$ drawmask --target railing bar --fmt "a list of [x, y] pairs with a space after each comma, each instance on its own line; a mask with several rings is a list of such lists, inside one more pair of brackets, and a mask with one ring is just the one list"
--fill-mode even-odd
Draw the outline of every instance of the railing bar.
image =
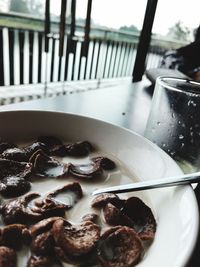
[[74, 80], [74, 75], [75, 75], [74, 71], [75, 69], [76, 55], [77, 42], [74, 42], [73, 47], [74, 51], [73, 56], [74, 54], [73, 59], [72, 68], [71, 79], [72, 80]]
[[51, 64], [50, 75], [50, 80], [52, 83], [53, 79], [53, 75], [54, 67], [54, 62], [55, 48], [55, 38], [52, 38], [52, 52], [51, 50], [52, 58]]
[[30, 57], [29, 56], [30, 52], [29, 41], [29, 31], [25, 31], [24, 40], [24, 51], [23, 49], [24, 57], [24, 62], [23, 60], [24, 70], [23, 68], [24, 72], [24, 79], [23, 83], [26, 84], [30, 83], [29, 82], [29, 72], [30, 66], [29, 61]]
[[116, 43], [113, 43], [113, 47], [112, 54], [111, 62], [109, 70], [109, 77], [113, 77], [114, 63], [116, 56], [117, 52], [117, 48], [115, 44]]
[[70, 35], [72, 38], [75, 34], [76, 22], [76, 0], [71, 0], [71, 16], [70, 31]]
[[141, 32], [139, 41], [138, 46], [135, 62], [133, 70], [132, 79], [133, 83], [141, 80], [145, 70], [145, 66], [146, 58], [148, 50], [150, 44], [152, 29], [153, 24], [156, 11], [157, 5], [158, 0], [148, 0], [147, 2], [145, 14], [143, 22], [143, 26]]
[[[78, 65], [79, 63], [78, 68], [78, 81], [80, 79], [81, 67], [81, 62], [83, 57], [82, 56], [82, 51], [80, 54], [79, 62]], [[82, 50], [83, 42], [81, 42], [81, 52]], [[87, 56], [86, 57], [87, 59]]]
[[104, 77], [107, 78], [109, 77], [109, 67], [111, 60], [112, 47], [111, 42], [108, 48], [108, 52], [106, 60], [106, 64], [105, 73]]
[[58, 62], [58, 81], [61, 81], [61, 69], [62, 61], [62, 57], [59, 57]]
[[85, 68], [84, 79], [89, 79], [90, 77], [90, 71], [92, 67], [91, 65], [92, 57], [92, 53], [94, 45], [94, 41], [91, 41], [89, 45], [88, 54], [87, 58], [86, 59]]
[[33, 32], [31, 31], [29, 31], [29, 83], [32, 83], [33, 81], [33, 74], [32, 76], [33, 70]]
[[14, 31], [10, 29], [8, 30], [8, 34], [9, 50], [9, 59], [10, 75], [10, 85], [14, 85]]
[[[46, 59], [47, 64], [46, 67], [46, 82], [50, 82], [51, 66], [51, 64], [52, 60], [53, 60], [51, 51], [52, 51], [53, 42], [52, 38], [49, 38], [49, 51], [50, 52], [46, 53], [47, 58]], [[47, 91], [46, 92], [47, 94]]]
[[49, 38], [48, 34], [50, 33], [50, 0], [46, 0], [45, 3], [45, 23], [44, 27], [45, 41], [45, 52], [48, 53], [49, 49]]
[[74, 80], [79, 80], [80, 77], [78, 76], [79, 68], [80, 66], [81, 68], [81, 42], [77, 42], [76, 50], [75, 61], [74, 76]]
[[126, 64], [125, 69], [124, 75], [127, 76], [128, 76], [128, 65], [131, 53], [131, 43], [129, 43], [128, 46], [128, 51]]
[[59, 57], [62, 57], [63, 55], [64, 39], [65, 32], [65, 28], [66, 24], [65, 25], [66, 17], [67, 1], [68, 0], [61, 0], [61, 10], [60, 21], [59, 38]]
[[118, 78], [119, 75], [121, 63], [123, 51], [124, 44], [122, 41], [121, 46], [121, 48], [119, 58], [117, 70], [116, 74]]
[[[85, 80], [86, 79], [86, 75], [88, 63], [89, 56], [89, 52], [88, 53], [88, 54], [86, 58], [85, 59], [85, 66], [83, 78]], [[91, 43], [90, 44], [88, 50], [89, 51], [90, 47]]]
[[66, 81], [68, 74], [68, 69], [69, 61], [68, 63], [69, 59], [69, 54], [72, 53], [74, 54], [76, 50], [76, 41], [71, 38], [71, 37], [70, 35], [67, 39], [66, 55], [65, 62], [65, 71], [64, 76]]
[[134, 49], [132, 51], [132, 59], [130, 63], [130, 69], [129, 72], [130, 70], [130, 75], [132, 75], [132, 72], [135, 62], [137, 50], [137, 45], [135, 44], [133, 45]]
[[[65, 73], [65, 65], [66, 59], [66, 55], [64, 52], [64, 54], [61, 61], [61, 68], [60, 73], [61, 71], [60, 77], [58, 75], [58, 79], [60, 78], [60, 82], [61, 81], [63, 82], [63, 86], [64, 88], [65, 75], [64, 77]], [[64, 41], [64, 45], [63, 50], [66, 51], [67, 47], [67, 36], [65, 33]]]
[[124, 71], [124, 67], [126, 59], [127, 53], [126, 54], [127, 48], [127, 43], [125, 43], [124, 48], [124, 54], [122, 60], [121, 72], [120, 76], [123, 77]]
[[108, 77], [110, 77], [110, 73], [112, 60], [113, 52], [114, 42], [112, 41], [110, 42], [111, 50], [110, 59], [108, 67]]
[[[53, 56], [54, 58], [53, 73], [53, 82], [57, 82], [58, 81], [59, 69], [59, 59], [60, 61], [59, 52], [59, 40], [55, 38], [55, 51]], [[61, 63], [63, 58], [64, 57], [61, 57]]]
[[41, 81], [42, 72], [41, 74], [42, 71], [42, 33], [39, 33], [38, 36], [38, 80], [39, 84]]
[[67, 80], [70, 81], [71, 81], [72, 75], [72, 67], [74, 56], [74, 54], [73, 53], [69, 53], [68, 60], [68, 65], [70, 67], [66, 70], [68, 70], [67, 73]]
[[25, 32], [21, 31], [19, 31], [19, 41], [20, 57], [20, 65], [19, 63], [20, 67], [20, 84], [23, 84], [24, 82], [24, 44], [25, 36]]
[[103, 42], [99, 41], [99, 45], [98, 49], [97, 58], [96, 64], [95, 77], [93, 78], [97, 78], [97, 75], [99, 63], [99, 58], [102, 45], [102, 43]]
[[103, 73], [102, 77], [105, 78], [106, 65], [107, 61], [108, 52], [110, 43], [109, 39], [107, 42], [105, 56], [105, 62], [104, 66]]
[[121, 42], [119, 42], [119, 45], [117, 50], [116, 59], [115, 65], [114, 69], [115, 69], [114, 73], [114, 77], [118, 76], [117, 75], [118, 66], [120, 58], [121, 48]]
[[[3, 86], [4, 84], [4, 67], [3, 56], [1, 56], [0, 59], [0, 86]], [[1, 28], [0, 31], [0, 54], [3, 55], [3, 33]]]
[[113, 69], [112, 77], [114, 77], [116, 65], [117, 58], [119, 47], [119, 41], [116, 45], [116, 53], [113, 66], [114, 66]]
[[33, 78], [33, 83], [37, 83], [38, 66], [38, 51], [39, 53], [38, 48], [38, 34], [39, 36], [38, 32], [35, 31], [33, 34], [33, 39], [34, 37], [33, 42], [33, 68], [32, 72]]
[[96, 40], [94, 40], [93, 45], [92, 51], [91, 64], [89, 76], [89, 79], [91, 79], [92, 75], [94, 60], [94, 54], [95, 50]]
[[64, 75], [64, 79], [66, 82], [68, 73], [69, 57], [69, 39], [67, 36], [66, 54], [65, 52], [65, 62]]

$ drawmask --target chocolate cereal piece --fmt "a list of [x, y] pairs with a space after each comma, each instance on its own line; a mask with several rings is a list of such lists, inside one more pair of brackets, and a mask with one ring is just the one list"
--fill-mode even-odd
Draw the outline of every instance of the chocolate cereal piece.
[[38, 150], [31, 156], [30, 161], [33, 165], [33, 171], [36, 176], [41, 177], [47, 177], [54, 178], [66, 176], [68, 172], [68, 165], [66, 164], [64, 164], [57, 160], [53, 158], [48, 156], [41, 150]]
[[31, 221], [40, 220], [41, 218], [41, 214], [32, 211], [31, 206], [29, 206], [29, 202], [30, 202], [34, 199], [40, 197], [40, 194], [36, 193], [32, 192], [34, 193], [29, 193], [23, 196], [13, 200], [6, 201], [1, 205], [0, 212], [2, 216], [5, 223], [5, 224], [22, 223], [28, 223], [31, 219]]
[[49, 217], [51, 218], [44, 219], [33, 225], [30, 229], [30, 233], [32, 237], [34, 237], [44, 232], [49, 231], [50, 231], [55, 221], [60, 219], [61, 220], [65, 220], [61, 217]]
[[124, 201], [119, 198], [116, 194], [110, 193], [102, 193], [104, 194], [100, 194], [95, 197], [92, 201], [91, 206], [94, 208], [103, 208], [107, 203], [111, 203], [118, 206], [124, 203]]
[[29, 145], [25, 147], [19, 148], [20, 147], [15, 147], [9, 148], [5, 150], [4, 151], [1, 156], [3, 158], [16, 161], [23, 162], [28, 162], [29, 160], [29, 159], [34, 152], [40, 149], [45, 151], [47, 150], [45, 144], [37, 142], [34, 143]]
[[105, 170], [112, 170], [116, 168], [116, 166], [115, 162], [110, 159], [106, 157], [95, 157], [91, 159], [93, 160], [92, 161], [96, 163], [99, 163], [101, 167]]
[[[27, 263], [27, 266], [25, 267], [51, 267], [55, 266], [55, 259], [49, 256], [45, 256], [39, 255], [40, 256], [32, 255], [29, 259]], [[59, 266], [63, 266], [61, 265], [56, 265]]]
[[1, 171], [0, 176], [0, 180], [3, 180], [4, 178], [17, 176], [18, 177], [23, 178], [27, 178], [30, 176], [32, 169], [32, 165], [31, 163], [21, 162], [14, 161], [5, 159], [0, 159], [0, 169]]
[[54, 253], [54, 248], [55, 244], [53, 236], [51, 232], [49, 231], [47, 231], [38, 235], [32, 240], [31, 245], [31, 249], [32, 253], [36, 254], [37, 255], [44, 255], [48, 256], [49, 255], [53, 255]]
[[63, 144], [61, 140], [57, 137], [53, 136], [39, 136], [37, 139], [37, 141], [43, 143], [49, 148], [50, 148], [56, 145], [61, 145]]
[[65, 147], [60, 139], [56, 137], [52, 136], [39, 136], [37, 140], [40, 142], [44, 143], [48, 150], [47, 154], [53, 156], [59, 156], [64, 157], [66, 155], [66, 151]]
[[9, 248], [5, 246], [0, 246], [0, 267], [16, 267], [17, 265], [17, 256], [15, 251], [11, 248]]
[[0, 154], [1, 154], [7, 149], [13, 148], [17, 147], [15, 144], [3, 141], [0, 143]]
[[139, 237], [143, 240], [151, 240], [154, 238], [156, 230], [156, 221], [153, 214], [151, 210], [142, 200], [137, 197], [132, 197], [128, 199], [127, 199], [122, 210], [120, 211], [125, 214], [132, 220], [134, 229], [138, 232]]
[[98, 255], [100, 260], [103, 267], [123, 267], [121, 266], [131, 267], [135, 266], [140, 260], [143, 252], [143, 248], [141, 242], [139, 238], [133, 229], [130, 228], [125, 226], [121, 226], [114, 231], [109, 234], [105, 233], [106, 234], [101, 237], [98, 248]]
[[1, 155], [1, 157], [5, 159], [10, 160], [21, 162], [26, 162], [28, 161], [26, 153], [24, 149], [22, 148], [15, 147], [13, 148], [9, 148], [5, 150], [4, 151]]
[[27, 180], [23, 179], [25, 178], [14, 176], [9, 176], [0, 181], [0, 193], [3, 197], [8, 198], [17, 197], [26, 193], [30, 190], [31, 186], [31, 183]]
[[66, 254], [66, 255], [70, 255], [72, 257], [78, 257], [83, 256], [89, 253], [94, 250], [96, 246], [100, 236], [100, 227], [95, 224], [89, 221], [84, 224], [78, 225], [66, 225], [63, 220], [58, 220], [53, 224], [53, 228], [52, 230], [55, 241], [56, 242], [56, 246], [61, 248]]
[[27, 239], [28, 237], [30, 241], [30, 234], [26, 225], [20, 224], [13, 224], [5, 226], [1, 228], [0, 229], [0, 246], [6, 246], [12, 248], [16, 250], [20, 250], [21, 249], [23, 244], [27, 244]]
[[99, 163], [95, 163], [91, 162], [92, 163], [79, 165], [69, 164], [69, 174], [70, 174], [75, 177], [83, 179], [94, 179], [98, 177], [102, 177], [104, 175], [103, 170], [100, 165]]
[[130, 226], [130, 228], [133, 224], [132, 220], [127, 216], [120, 211], [120, 209], [119, 209], [112, 204], [111, 203], [107, 203], [105, 207], [103, 209], [104, 217], [106, 222], [110, 225], [119, 225]]
[[52, 198], [59, 202], [63, 203], [65, 205], [66, 209], [72, 208], [82, 197], [83, 196], [83, 192], [81, 186], [78, 182], [74, 182], [72, 183], [66, 184], [66, 185], [51, 192], [47, 195], [47, 198]]
[[89, 213], [87, 214], [82, 217], [82, 221], [85, 222], [90, 221], [94, 223], [97, 223], [99, 216], [97, 214], [93, 213]]
[[65, 146], [66, 152], [68, 156], [78, 157], [82, 157], [87, 156], [90, 152], [94, 150], [94, 149], [91, 143], [87, 141], [80, 141], [82, 142], [77, 142], [69, 144], [66, 144]]

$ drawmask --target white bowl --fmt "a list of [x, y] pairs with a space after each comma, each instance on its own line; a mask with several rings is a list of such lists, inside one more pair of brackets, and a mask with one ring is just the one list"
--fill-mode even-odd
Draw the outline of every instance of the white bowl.
[[[177, 165], [166, 153], [144, 138], [130, 131], [105, 122], [89, 118], [71, 114], [41, 111], [11, 111], [9, 112], [0, 112], [0, 136], [4, 139], [14, 141], [25, 140], [35, 138], [39, 135], [54, 135], [66, 140], [74, 141], [87, 140], [95, 144], [104, 153], [118, 159], [125, 167], [127, 171], [124, 177], [116, 179], [115, 183], [120, 183], [129, 182], [133, 179], [144, 180], [162, 178], [173, 175], [178, 175], [182, 173], [180, 169]], [[197, 238], [199, 218], [198, 209], [196, 199], [191, 186], [176, 187], [157, 189], [146, 191], [139, 194], [153, 210], [157, 221], [157, 230], [155, 239], [142, 261], [137, 265], [141, 267], [183, 267], [187, 262], [192, 252]], [[50, 188], [40, 185], [40, 191], [42, 192]], [[55, 186], [55, 184], [50, 184], [49, 187]], [[88, 190], [94, 190], [94, 186]]]

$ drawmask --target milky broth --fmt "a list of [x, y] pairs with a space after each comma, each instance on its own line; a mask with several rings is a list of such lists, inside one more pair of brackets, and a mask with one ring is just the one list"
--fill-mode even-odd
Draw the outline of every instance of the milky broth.
[[[83, 196], [74, 206], [74, 207], [66, 211], [66, 219], [73, 224], [79, 224], [83, 216], [89, 213], [97, 213], [100, 211], [91, 208], [91, 202], [94, 197], [92, 194], [93, 191], [102, 187], [108, 187], [123, 184], [135, 182], [139, 180], [137, 176], [128, 169], [125, 164], [118, 159], [113, 155], [108, 154], [103, 151], [99, 150], [92, 153], [88, 156], [83, 158], [62, 157], [53, 157], [58, 160], [65, 163], [82, 164], [86, 164], [90, 162], [90, 158], [95, 157], [102, 156], [107, 157], [115, 162], [117, 166], [115, 170], [110, 171], [106, 172], [107, 174], [105, 178], [91, 179], [85, 180], [72, 177], [62, 178], [37, 178], [32, 180], [31, 191], [37, 192], [43, 195], [62, 187], [67, 184], [75, 181], [80, 183], [83, 191]], [[131, 196], [137, 196], [143, 200], [152, 210], [155, 217], [155, 211], [150, 200], [150, 198], [147, 192], [134, 192], [132, 193], [119, 194], [119, 198], [127, 198]], [[30, 256], [30, 252], [25, 247], [24, 250], [18, 253], [18, 267], [25, 267], [27, 260]], [[75, 266], [69, 264], [63, 263], [63, 266], [66, 267]], [[25, 146], [31, 143], [20, 143], [19, 146]], [[63, 194], [61, 197], [64, 197], [64, 192]], [[101, 223], [105, 226], [104, 222]], [[62, 143], [68, 143], [67, 141]]]

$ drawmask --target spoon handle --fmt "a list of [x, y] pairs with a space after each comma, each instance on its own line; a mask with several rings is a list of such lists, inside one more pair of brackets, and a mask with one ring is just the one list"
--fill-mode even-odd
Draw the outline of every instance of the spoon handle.
[[184, 175], [171, 177], [159, 179], [143, 181], [142, 182], [138, 182], [122, 185], [114, 186], [100, 189], [96, 190], [91, 195], [95, 195], [103, 193], [121, 193], [137, 191], [151, 189], [165, 187], [188, 184], [200, 182], [200, 172], [196, 172], [194, 173]]

